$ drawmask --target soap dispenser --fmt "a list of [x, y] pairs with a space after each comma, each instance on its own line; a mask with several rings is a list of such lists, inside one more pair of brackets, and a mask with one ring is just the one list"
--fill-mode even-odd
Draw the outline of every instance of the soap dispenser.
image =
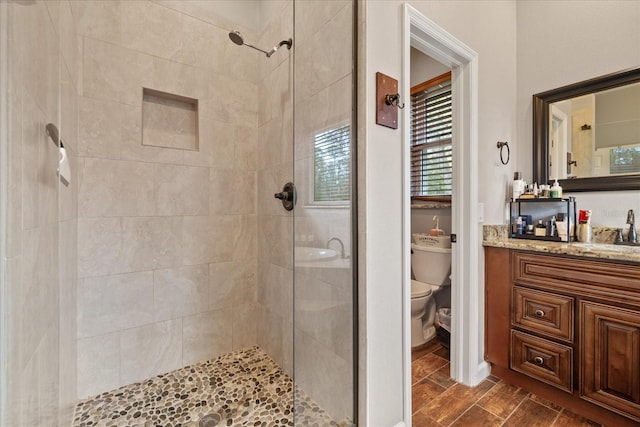
[[553, 185], [550, 190], [550, 194], [551, 198], [562, 198], [562, 187], [561, 187], [556, 179], [553, 184]]

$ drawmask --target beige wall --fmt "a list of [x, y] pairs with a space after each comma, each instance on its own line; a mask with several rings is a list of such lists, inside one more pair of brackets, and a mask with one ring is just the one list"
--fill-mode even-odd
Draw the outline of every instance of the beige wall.
[[[228, 40], [228, 30], [235, 25], [212, 14], [195, 18], [186, 2], [73, 2], [72, 6], [80, 34], [82, 86], [79, 101], [79, 119], [78, 276], [78, 395], [82, 398], [238, 349], [256, 344], [257, 162], [258, 82], [258, 52], [236, 46]], [[142, 145], [142, 87], [199, 99], [199, 151], [193, 151]], [[238, 28], [247, 38], [256, 38], [250, 30]]]
[[[543, 2], [517, 1], [517, 48], [518, 53], [517, 96], [516, 110], [517, 114], [517, 136], [516, 163], [518, 170], [524, 171], [524, 178], [529, 181], [532, 176], [532, 94], [544, 91], [618, 71], [640, 67], [640, 2], [620, 0], [616, 1], [565, 1]], [[578, 209], [592, 209], [592, 224], [600, 226], [625, 227], [627, 209], [640, 210], [640, 194], [636, 191], [621, 191], [617, 192], [587, 192], [575, 193]]]
[[[3, 263], [6, 267], [3, 301], [6, 353], [6, 387], [4, 391], [7, 407], [1, 416], [6, 425], [69, 425], [76, 396], [76, 348], [75, 344], [76, 300], [76, 246], [75, 242], [77, 185], [77, 166], [76, 161], [77, 139], [76, 121], [77, 101], [76, 35], [70, 6], [67, 1], [6, 2], [0, 6], [6, 33], [8, 48], [3, 59], [8, 68], [7, 167], [7, 224]], [[44, 130], [47, 123], [54, 123], [59, 130], [71, 161], [71, 184], [68, 188], [59, 183], [57, 176], [58, 150]]]

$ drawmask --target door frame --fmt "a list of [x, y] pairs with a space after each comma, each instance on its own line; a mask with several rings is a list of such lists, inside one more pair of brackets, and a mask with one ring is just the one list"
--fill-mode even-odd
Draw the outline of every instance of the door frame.
[[[484, 334], [484, 296], [481, 290], [483, 270], [479, 263], [481, 239], [481, 228], [479, 224], [479, 214], [484, 214], [478, 202], [478, 54], [405, 2], [402, 48], [402, 99], [410, 100], [410, 48], [414, 47], [452, 69], [453, 125], [452, 149], [453, 153], [452, 214], [452, 233], [457, 234], [457, 243], [452, 244], [452, 296], [451, 377], [461, 383], [471, 386], [479, 384], [490, 372], [489, 365], [483, 360]], [[411, 221], [409, 122], [408, 108], [404, 113], [407, 120], [403, 120], [403, 222], [402, 226], [403, 248], [403, 343], [404, 419], [406, 425], [411, 425], [411, 261], [410, 253]]]

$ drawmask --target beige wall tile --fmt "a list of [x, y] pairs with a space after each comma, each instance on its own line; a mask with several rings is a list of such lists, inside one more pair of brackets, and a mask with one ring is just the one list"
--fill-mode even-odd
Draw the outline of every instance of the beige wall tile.
[[257, 161], [258, 157], [257, 150], [258, 132], [256, 128], [251, 126], [243, 126], [242, 125], [234, 127], [234, 169], [244, 171], [255, 171], [257, 168]]
[[226, 307], [236, 306], [240, 304], [248, 303], [256, 300], [256, 269], [255, 264], [243, 262], [223, 262], [210, 264], [209, 274], [210, 280], [210, 304], [211, 309]]
[[336, 390], [352, 390], [352, 374], [351, 363], [338, 357], [331, 351], [301, 331], [296, 328], [295, 333], [295, 357], [296, 363], [294, 375], [299, 385], [322, 407], [329, 412], [333, 419], [344, 419], [352, 415], [352, 400], [348, 398], [342, 393], [337, 393]]
[[78, 392], [78, 398], [81, 399], [98, 394], [107, 390], [113, 390], [121, 385], [120, 378], [120, 332], [112, 333], [78, 340], [78, 382], [77, 386]]
[[165, 58], [170, 58], [178, 51], [183, 42], [182, 25], [182, 14], [148, 1], [122, 1], [121, 6], [121, 20], [122, 44], [127, 48]]
[[210, 98], [210, 89], [209, 80], [213, 77], [207, 70], [171, 61], [156, 57], [153, 58], [153, 81], [152, 86], [145, 86], [152, 89], [200, 100], [206, 100]]
[[[60, 32], [59, 30], [60, 39], [61, 56], [62, 56], [64, 67], [69, 74], [70, 82], [76, 89], [78, 80], [78, 71], [77, 67], [78, 61], [78, 42], [77, 38], [78, 32], [75, 19], [72, 13], [71, 7], [69, 1], [60, 1]], [[62, 103], [63, 108], [66, 103], [66, 101]]]
[[257, 259], [257, 215], [242, 215], [235, 217], [233, 250], [232, 259], [235, 261], [243, 260], [254, 261]]
[[182, 319], [176, 319], [144, 326], [123, 331], [121, 335], [121, 357], [120, 361], [121, 371], [121, 384], [128, 384], [148, 378], [161, 373], [169, 372], [182, 366]]
[[121, 218], [83, 218], [78, 220], [78, 276], [82, 277], [103, 275], [111, 273], [121, 272], [123, 267]]
[[80, 96], [79, 101], [78, 152], [81, 157], [95, 157], [113, 159], [119, 159], [121, 149], [123, 104], [112, 101], [102, 101]]
[[120, 1], [99, 1], [71, 0], [72, 11], [77, 23], [78, 31], [79, 35], [114, 43], [119, 44], [121, 40], [120, 32], [121, 24]]
[[153, 191], [154, 165], [149, 163], [133, 162], [114, 160], [86, 158], [84, 164], [79, 192], [79, 213], [83, 217], [122, 216], [142, 216], [155, 214], [154, 192]]
[[258, 88], [257, 84], [219, 75], [212, 75], [209, 79], [209, 91], [212, 101], [220, 103], [222, 99], [224, 105], [233, 105], [242, 107], [242, 109], [252, 112], [258, 112]]
[[232, 334], [233, 332], [232, 342], [234, 351], [257, 345], [258, 315], [258, 305], [254, 302], [247, 302], [233, 307], [233, 317]]
[[235, 223], [235, 217], [231, 216], [196, 216], [192, 217], [184, 217], [183, 246], [182, 256], [184, 265], [191, 265], [215, 262], [229, 261], [232, 259], [235, 231], [234, 227]]
[[122, 221], [122, 249], [125, 271], [136, 271], [181, 266], [183, 254], [183, 218], [179, 217], [125, 217]]
[[84, 37], [83, 44], [83, 95], [94, 99], [115, 101], [131, 105], [140, 106], [142, 101], [142, 87], [150, 87], [152, 82], [153, 56], [140, 53], [115, 45]]
[[214, 358], [226, 353], [232, 351], [232, 308], [224, 308], [183, 318], [183, 363], [186, 365]]
[[81, 283], [78, 296], [78, 317], [79, 321], [78, 334], [80, 338], [90, 337], [151, 323], [153, 322], [153, 272], [144, 272], [85, 278]]
[[[351, 33], [352, 12], [350, 7], [345, 7], [323, 27], [309, 42], [302, 45], [296, 51], [297, 59], [295, 64], [299, 66], [296, 70], [296, 96], [300, 99], [306, 99], [351, 73], [352, 69], [352, 62]], [[327, 46], [332, 46], [332, 49], [322, 49]]]
[[188, 215], [192, 216], [209, 214], [209, 168], [167, 165], [155, 165], [154, 176], [154, 190], [156, 202], [156, 215]]
[[284, 358], [282, 345], [283, 341], [282, 332], [282, 318], [263, 307], [260, 307], [258, 314], [258, 344], [278, 365], [282, 366]]
[[169, 269], [157, 270], [153, 272], [154, 282], [154, 317], [156, 322], [196, 314], [206, 311], [209, 306], [209, 265], [200, 265]]
[[123, 160], [130, 160], [155, 163], [162, 163], [183, 164], [186, 151], [180, 149], [164, 148], [142, 145], [142, 114], [139, 107], [120, 104], [121, 120], [121, 133], [122, 143], [120, 155]]
[[210, 212], [214, 215], [237, 214], [246, 214], [248, 215], [256, 213], [256, 173], [251, 171], [240, 171], [212, 169], [210, 175]]

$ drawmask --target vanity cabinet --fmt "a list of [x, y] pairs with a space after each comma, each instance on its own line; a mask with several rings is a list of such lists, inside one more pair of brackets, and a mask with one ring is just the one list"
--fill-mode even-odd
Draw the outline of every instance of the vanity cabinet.
[[612, 306], [583, 301], [581, 305], [582, 333], [582, 342], [580, 354], [581, 376], [580, 389], [581, 397], [596, 404], [627, 414], [640, 421], [640, 311], [624, 309]]
[[485, 359], [492, 364], [492, 374], [605, 425], [630, 426], [640, 424], [640, 265], [577, 257], [554, 255], [503, 248], [485, 247]]

